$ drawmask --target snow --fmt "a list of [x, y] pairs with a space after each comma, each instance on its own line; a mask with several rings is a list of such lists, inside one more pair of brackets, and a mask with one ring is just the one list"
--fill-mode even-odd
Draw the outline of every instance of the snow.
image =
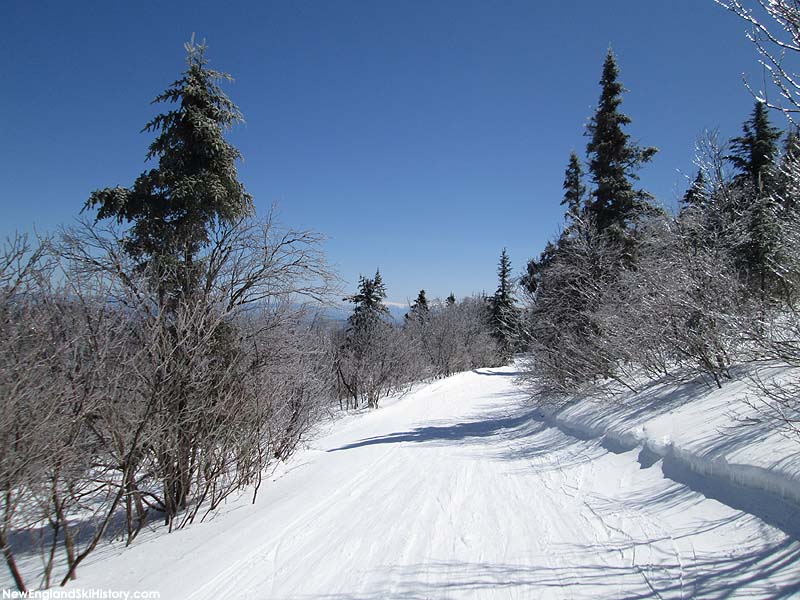
[[735, 484], [774, 494], [800, 505], [800, 435], [786, 436], [775, 423], [763, 420], [744, 399], [754, 399], [758, 393], [751, 376], [758, 373], [759, 377], [784, 377], [789, 369], [763, 368], [759, 371], [740, 369], [733, 381], [719, 389], [699, 379], [692, 382], [651, 383], [638, 393], [623, 393], [612, 402], [579, 402], [559, 411], [544, 411], [549, 423], [583, 437], [599, 438], [605, 445], [627, 449], [642, 448], [658, 456], [682, 463], [686, 467], [721, 484]]
[[800, 594], [800, 520], [797, 513], [799, 444], [763, 428], [725, 430], [747, 384], [738, 382], [716, 392], [696, 384], [656, 385], [611, 407], [588, 400], [545, 413], [531, 405], [510, 367], [465, 373], [424, 386], [378, 410], [338, 420], [263, 485], [255, 506], [245, 496], [229, 503], [211, 520], [167, 535], [150, 531], [127, 550], [120, 545], [107, 546], [88, 558], [70, 587], [161, 591], [161, 598], [198, 600], [222, 598], [263, 599], [502, 598], [787, 598]]

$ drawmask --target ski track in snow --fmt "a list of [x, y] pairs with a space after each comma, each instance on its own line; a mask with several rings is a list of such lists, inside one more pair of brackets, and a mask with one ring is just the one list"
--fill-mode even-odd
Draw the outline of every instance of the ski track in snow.
[[276, 482], [265, 482], [254, 507], [243, 498], [230, 504], [214, 519], [168, 535], [152, 536], [126, 550], [98, 552], [79, 571], [79, 579], [71, 587], [108, 587], [113, 589], [160, 590], [162, 598], [201, 600], [224, 598], [297, 600], [471, 598], [787, 598], [800, 596], [800, 544], [796, 537], [664, 477], [660, 461], [646, 466], [637, 461], [638, 449], [615, 453], [604, 449], [597, 440], [580, 440], [535, 419], [509, 368], [464, 373], [427, 386], [384, 409], [345, 419], [293, 460], [302, 467], [287, 470]]

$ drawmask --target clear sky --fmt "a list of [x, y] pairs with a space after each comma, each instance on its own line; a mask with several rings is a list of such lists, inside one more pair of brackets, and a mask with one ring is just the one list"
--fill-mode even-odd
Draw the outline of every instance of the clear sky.
[[2, 143], [0, 147], [0, 235], [36, 228], [44, 232], [73, 219], [93, 189], [130, 184], [144, 168], [144, 155], [152, 136], [138, 132], [157, 110], [149, 101], [180, 75], [184, 65], [183, 43], [194, 33], [208, 41], [210, 66], [231, 73], [237, 81], [225, 88], [248, 121], [229, 136], [246, 157], [239, 174], [263, 214], [277, 201], [283, 222], [327, 234], [327, 254], [351, 290], [360, 273], [370, 275], [380, 266], [392, 302], [404, 302], [424, 287], [430, 297], [495, 290], [498, 254], [507, 246], [515, 270], [520, 273], [527, 259], [537, 255], [562, 222], [561, 185], [570, 150], [585, 151], [584, 127], [598, 99], [601, 66], [609, 43], [617, 55], [623, 84], [629, 89], [621, 108], [634, 119], [627, 131], [642, 143], [662, 149], [641, 175], [641, 184], [669, 207], [683, 194], [692, 165], [694, 139], [706, 128], [718, 128], [725, 139], [738, 134], [754, 103], [741, 80], [744, 71], [761, 81], [755, 50], [745, 37], [746, 26], [710, 0], [401, 0], [284, 0], [162, 2], [5, 0], [0, 5]]

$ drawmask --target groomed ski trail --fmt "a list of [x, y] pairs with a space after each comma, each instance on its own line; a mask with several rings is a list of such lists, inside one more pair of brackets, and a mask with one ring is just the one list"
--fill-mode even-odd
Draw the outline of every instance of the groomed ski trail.
[[230, 504], [213, 520], [167, 535], [152, 536], [125, 550], [113, 548], [93, 554], [72, 587], [161, 591], [161, 598], [203, 600], [224, 598], [316, 600], [406, 598], [788, 598], [800, 593], [800, 545], [795, 536], [664, 477], [660, 462], [640, 464], [637, 451], [611, 453], [595, 440], [580, 440], [536, 419], [510, 368], [478, 370], [435, 382], [377, 411], [345, 419], [297, 455], [281, 477], [265, 482], [254, 507], [244, 498]]

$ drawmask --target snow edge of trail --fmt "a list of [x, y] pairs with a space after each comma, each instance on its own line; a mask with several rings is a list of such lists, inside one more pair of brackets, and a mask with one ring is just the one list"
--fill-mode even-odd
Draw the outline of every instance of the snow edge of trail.
[[[604, 420], [598, 403], [587, 401], [578, 401], [565, 406], [540, 406], [539, 418], [548, 425], [557, 428], [568, 435], [586, 440], [598, 440], [603, 447], [615, 454], [640, 449], [639, 461], [644, 469], [661, 460], [664, 476], [674, 480], [681, 479], [675, 475], [687, 471], [704, 480], [708, 489], [715, 491], [721, 485], [725, 487], [745, 488], [753, 494], [751, 505], [769, 505], [789, 503], [793, 509], [800, 512], [800, 473], [780, 464], [797, 464], [800, 457], [800, 445], [793, 441], [778, 445], [774, 443], [779, 436], [775, 435], [771, 438], [740, 442], [749, 452], [731, 452], [721, 448], [705, 445], [692, 437], [695, 432], [689, 427], [676, 428], [686, 424], [678, 420], [665, 426], [664, 419], [643, 417], [632, 423], [629, 415], [619, 419]], [[768, 464], [772, 456], [788, 449], [790, 453], [782, 460]], [[693, 402], [702, 403], [706, 400], [702, 396]], [[719, 419], [719, 415], [712, 414], [709, 420]]]
[[554, 413], [543, 413], [548, 423], [575, 437], [599, 439], [605, 447], [628, 451], [638, 448], [648, 451], [661, 458], [675, 459], [699, 475], [724, 479], [732, 483], [777, 495], [800, 505], [800, 480], [784, 472], [748, 464], [730, 463], [724, 455], [705, 457], [677, 446], [673, 441], [660, 441], [647, 437], [645, 428], [639, 427], [625, 431], [607, 430], [560, 418]]

